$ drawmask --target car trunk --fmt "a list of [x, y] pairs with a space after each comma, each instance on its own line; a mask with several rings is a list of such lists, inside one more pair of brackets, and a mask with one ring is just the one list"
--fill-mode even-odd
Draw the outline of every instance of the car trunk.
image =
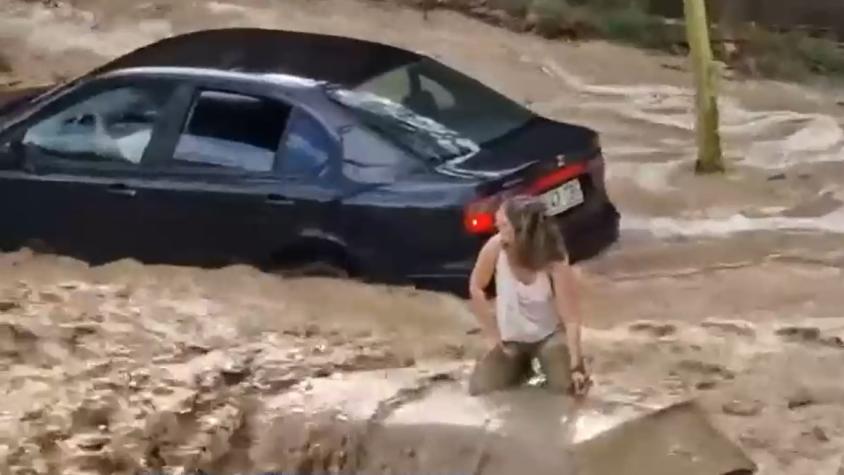
[[479, 198], [516, 192], [542, 193], [575, 177], [581, 177], [582, 184], [590, 190], [598, 188], [603, 189], [603, 165], [597, 133], [585, 127], [557, 122], [537, 116], [522, 127], [484, 145], [480, 152], [469, 157], [448, 161], [439, 167], [440, 172], [474, 178], [479, 181], [477, 192]]
[[[588, 161], [600, 157], [597, 133], [585, 127], [556, 122], [545, 118], [536, 117], [522, 127], [484, 145], [480, 152], [467, 158], [453, 160], [441, 165], [440, 170], [447, 173], [472, 177], [480, 179], [482, 183], [479, 188], [479, 194], [484, 196], [503, 190], [535, 183], [542, 178], [555, 173], [562, 173], [560, 169], [569, 169], [576, 175], [587, 171], [582, 169]], [[548, 182], [547, 186], [557, 184]], [[561, 176], [566, 179], [571, 177]]]
[[[514, 194], [524, 193], [542, 196], [560, 226], [571, 252], [573, 262], [593, 256], [616, 239], [618, 214], [605, 192], [603, 171], [604, 167], [597, 133], [585, 127], [555, 122], [544, 118], [536, 118], [523, 127], [485, 146], [482, 152], [466, 159], [460, 159], [444, 164], [440, 169], [445, 172], [477, 179], [476, 199], [467, 204], [464, 213], [464, 227], [472, 235], [487, 235], [494, 232], [494, 213], [502, 199]], [[584, 239], [588, 235], [595, 238]]]

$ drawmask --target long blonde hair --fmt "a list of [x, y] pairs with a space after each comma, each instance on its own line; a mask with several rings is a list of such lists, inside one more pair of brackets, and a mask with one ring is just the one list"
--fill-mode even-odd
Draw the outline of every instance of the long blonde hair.
[[536, 272], [547, 269], [551, 263], [568, 260], [568, 254], [563, 236], [558, 226], [551, 218], [547, 216], [545, 203], [541, 199], [531, 196], [519, 195], [508, 199], [502, 204], [505, 215], [513, 228], [514, 234], [514, 241], [511, 249], [519, 264], [528, 270]]

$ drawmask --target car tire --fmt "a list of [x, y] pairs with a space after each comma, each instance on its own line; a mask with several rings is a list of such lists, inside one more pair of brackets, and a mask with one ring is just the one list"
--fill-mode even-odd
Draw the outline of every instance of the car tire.
[[297, 272], [301, 275], [315, 277], [325, 277], [345, 279], [350, 277], [349, 272], [341, 266], [327, 261], [315, 261], [301, 265], [294, 269], [294, 272]]
[[322, 277], [342, 279], [354, 278], [358, 276], [354, 263], [347, 254], [345, 249], [327, 241], [310, 240], [297, 243], [290, 245], [271, 256], [270, 265], [272, 272], [283, 277]]
[[310, 277], [320, 277], [342, 279], [346, 279], [350, 277], [349, 271], [342, 266], [330, 261], [321, 260], [307, 262], [289, 265], [275, 271], [274, 273], [285, 278]]

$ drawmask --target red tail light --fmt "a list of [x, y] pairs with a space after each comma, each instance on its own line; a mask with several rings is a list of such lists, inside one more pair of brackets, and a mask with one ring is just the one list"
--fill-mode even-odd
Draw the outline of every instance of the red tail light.
[[499, 199], [495, 196], [471, 202], [466, 207], [464, 211], [464, 224], [465, 230], [470, 234], [475, 235], [492, 234], [495, 230], [495, 214]]
[[491, 234], [495, 232], [495, 212], [503, 199], [516, 193], [522, 193], [539, 194], [553, 187], [587, 172], [588, 168], [586, 162], [577, 162], [554, 170], [547, 174], [537, 179], [529, 185], [501, 192], [495, 195], [479, 199], [468, 204], [464, 210], [464, 228], [469, 234], [476, 235]]
[[480, 212], [476, 213], [467, 213], [465, 221], [466, 230], [471, 234], [487, 234], [493, 232], [495, 227], [494, 220], [494, 216], [492, 213], [484, 212]]

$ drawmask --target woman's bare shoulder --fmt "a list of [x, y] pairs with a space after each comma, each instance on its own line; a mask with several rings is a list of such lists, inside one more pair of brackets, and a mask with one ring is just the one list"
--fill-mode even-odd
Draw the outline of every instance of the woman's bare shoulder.
[[485, 242], [481, 249], [479, 253], [478, 260], [489, 260], [497, 258], [498, 255], [502, 247], [500, 234], [495, 234]]
[[484, 245], [483, 248], [493, 250], [496, 252], [500, 251], [502, 247], [501, 237], [499, 233], [497, 233], [490, 237]]

